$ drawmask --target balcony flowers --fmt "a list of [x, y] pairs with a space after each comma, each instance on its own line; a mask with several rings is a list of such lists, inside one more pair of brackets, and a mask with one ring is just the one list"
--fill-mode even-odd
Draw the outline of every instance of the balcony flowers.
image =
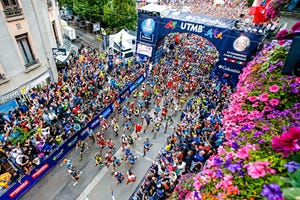
[[[216, 154], [210, 157], [203, 169], [202, 173], [189, 175], [193, 178], [181, 178], [180, 181], [170, 199], [195, 199], [195, 194], [201, 199], [263, 199], [274, 200], [293, 199], [300, 198], [300, 91], [300, 78], [291, 76], [282, 75], [281, 72], [292, 41], [286, 41], [282, 44], [279, 44], [280, 41], [272, 41], [263, 48], [251, 62], [244, 68], [235, 92], [231, 96], [229, 100], [229, 107], [223, 111], [223, 128], [225, 135], [226, 141], [223, 146], [219, 147]], [[187, 187], [188, 182], [190, 186]]]

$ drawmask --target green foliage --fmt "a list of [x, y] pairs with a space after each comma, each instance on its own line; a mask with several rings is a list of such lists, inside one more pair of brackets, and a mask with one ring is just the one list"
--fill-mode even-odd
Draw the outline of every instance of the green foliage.
[[97, 22], [101, 21], [103, 14], [104, 5], [109, 1], [107, 0], [59, 0], [59, 3], [64, 6], [67, 7], [72, 10], [76, 14], [80, 17], [83, 17], [92, 22]]
[[288, 173], [289, 177], [281, 177], [280, 181], [281, 180], [284, 183], [289, 186], [282, 189], [283, 194], [284, 198], [284, 199], [289, 200], [299, 199], [300, 197], [300, 169], [299, 169], [292, 173]]
[[249, 7], [253, 5], [254, 0], [248, 0], [247, 3], [247, 4]]
[[105, 24], [107, 24], [110, 30], [114, 30], [119, 31], [124, 28], [132, 30], [136, 30], [137, 21], [137, 17], [136, 4], [134, 0], [113, 0], [109, 2], [104, 6], [104, 15], [102, 19], [103, 20]]
[[31, 136], [35, 131], [34, 129], [30, 130], [29, 132], [26, 130], [22, 128], [18, 127], [17, 126], [14, 130], [14, 131], [19, 132], [20, 135], [18, 136], [20, 137], [14, 138], [13, 137], [11, 141], [13, 145], [15, 145], [19, 143], [22, 145], [23, 143], [24, 145], [25, 140]]
[[73, 0], [58, 0], [59, 4], [60, 5], [66, 7], [70, 9], [72, 9], [73, 5]]

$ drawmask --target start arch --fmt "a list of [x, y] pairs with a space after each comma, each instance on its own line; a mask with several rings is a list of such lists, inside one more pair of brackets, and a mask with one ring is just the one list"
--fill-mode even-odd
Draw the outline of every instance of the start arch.
[[139, 9], [138, 14], [137, 48], [136, 50], [138, 57], [149, 57], [154, 62], [158, 62], [160, 51], [160, 44], [164, 37], [171, 33], [188, 33], [200, 36], [210, 41], [215, 47], [219, 53], [218, 56], [218, 60], [214, 66], [213, 73], [221, 77], [225, 74], [229, 75], [231, 83], [236, 84], [238, 81], [238, 77], [251, 55], [256, 50], [262, 39], [264, 36], [258, 33], [238, 31], [234, 29], [235, 20], [198, 15], [193, 14], [170, 9], [164, 6], [153, 4], [149, 4], [146, 6]]

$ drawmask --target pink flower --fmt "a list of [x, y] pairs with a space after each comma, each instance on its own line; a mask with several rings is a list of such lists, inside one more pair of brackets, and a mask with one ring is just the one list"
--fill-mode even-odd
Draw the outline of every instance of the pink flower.
[[300, 77], [298, 77], [294, 80], [296, 80], [296, 83], [300, 83]]
[[260, 95], [259, 98], [260, 101], [264, 102], [268, 100], [268, 93], [264, 93]]
[[271, 99], [270, 102], [271, 106], [277, 106], [279, 104], [279, 100], [277, 99]]
[[259, 106], [258, 102], [256, 102], [252, 104], [252, 107], [258, 107]]
[[200, 178], [196, 176], [196, 177], [193, 178], [194, 182], [193, 185], [196, 190], [196, 191], [200, 191], [199, 190], [202, 185], [199, 179]]
[[257, 161], [253, 163], [249, 163], [244, 166], [247, 170], [249, 176], [255, 179], [262, 177], [264, 177], [266, 174], [271, 173], [273, 174], [277, 172], [273, 169], [267, 167], [272, 163], [266, 161], [262, 162], [263, 161]]
[[279, 92], [277, 91], [280, 89], [279, 86], [275, 85], [273, 85], [269, 87], [269, 91], [273, 93]]
[[247, 98], [248, 100], [252, 102], [256, 101], [257, 97], [253, 96], [251, 96]]
[[271, 110], [271, 107], [269, 106], [265, 106], [264, 109], [265, 112], [267, 112]]
[[292, 32], [295, 33], [300, 32], [300, 21], [296, 22], [291, 28]]
[[275, 136], [272, 140], [272, 146], [275, 151], [283, 153], [284, 156], [288, 156], [290, 153], [300, 151], [300, 127], [292, 127], [286, 132], [285, 132], [278, 136]]
[[236, 154], [236, 157], [244, 160], [248, 158], [249, 158], [250, 154], [249, 156], [249, 148], [245, 146], [245, 147], [240, 148]]

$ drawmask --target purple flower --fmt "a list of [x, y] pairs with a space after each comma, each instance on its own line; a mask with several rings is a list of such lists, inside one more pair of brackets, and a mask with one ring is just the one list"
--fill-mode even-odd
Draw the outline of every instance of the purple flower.
[[222, 166], [223, 162], [219, 157], [215, 158], [214, 159], [214, 165], [218, 166]]
[[236, 142], [232, 142], [231, 147], [236, 150], [240, 147], [239, 146]]
[[221, 169], [217, 170], [215, 174], [217, 178], [222, 178], [223, 176], [223, 174], [221, 170], [219, 170]]
[[282, 193], [280, 189], [280, 186], [279, 185], [275, 183], [271, 183], [270, 185], [264, 184], [264, 186], [261, 192], [261, 195], [265, 197], [269, 200], [277, 200], [282, 198]]
[[300, 164], [294, 161], [291, 161], [284, 165], [284, 166], [288, 171], [289, 172], [291, 173], [295, 171], [299, 168], [300, 168]]
[[298, 94], [296, 93], [299, 93], [299, 89], [297, 88], [292, 88], [294, 89], [290, 90], [290, 92]]
[[228, 169], [229, 170], [233, 173], [235, 173], [241, 169], [241, 165], [239, 164], [231, 164], [227, 167]]
[[257, 138], [259, 137], [264, 133], [260, 131], [256, 131], [253, 136]]
[[240, 177], [244, 177], [245, 173], [243, 170], [240, 170], [238, 173], [238, 174]]
[[231, 163], [231, 161], [233, 160], [230, 159], [226, 160], [226, 161], [224, 165], [225, 168], [228, 168]]
[[258, 141], [258, 144], [262, 144], [266, 142], [266, 140], [262, 139]]

